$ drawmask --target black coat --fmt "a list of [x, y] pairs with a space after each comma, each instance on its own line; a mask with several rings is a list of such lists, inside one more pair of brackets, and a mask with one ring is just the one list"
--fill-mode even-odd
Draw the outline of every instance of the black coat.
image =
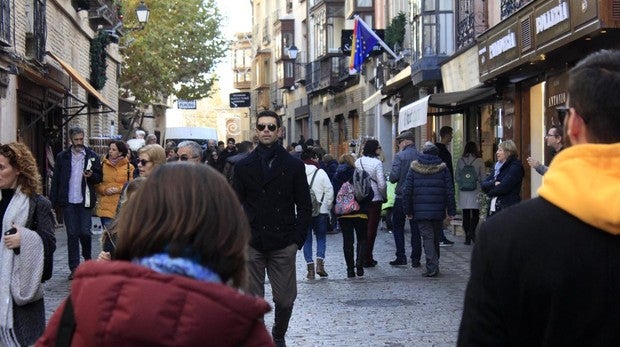
[[264, 177], [261, 159], [256, 150], [236, 164], [233, 185], [247, 215], [251, 228], [251, 235], [250, 245], [257, 250], [262, 252], [282, 249], [294, 243], [301, 249], [305, 242], [312, 211], [308, 182], [306, 177], [305, 166], [302, 161], [293, 157], [280, 145], [275, 145], [275, 156], [268, 176]]
[[464, 308], [457, 346], [620, 346], [620, 236], [611, 234], [585, 223], [542, 198], [536, 198], [511, 207], [510, 212], [497, 214], [481, 225], [472, 254], [471, 273], [465, 296]]
[[[57, 155], [54, 170], [54, 174], [51, 181], [50, 200], [53, 206], [66, 206], [70, 203], [68, 202], [69, 188], [69, 182], [71, 175], [71, 147], [64, 150]], [[85, 194], [86, 188], [90, 190], [90, 208], [94, 208], [96, 203], [96, 193], [94, 185], [102, 182], [103, 178], [102, 166], [98, 155], [93, 151], [88, 148], [85, 148], [86, 153], [82, 170], [86, 169], [87, 163], [90, 159], [93, 162], [91, 167], [92, 175], [88, 178], [82, 181], [82, 193]]]
[[[494, 178], [494, 171], [492, 170], [490, 175], [485, 179], [481, 186], [483, 191], [490, 197], [492, 198], [497, 196], [499, 203], [501, 209], [517, 204], [521, 201], [520, 193], [524, 175], [523, 163], [514, 156], [510, 156], [506, 161], [501, 168], [497, 178]], [[495, 185], [496, 180], [500, 182], [500, 185]]]

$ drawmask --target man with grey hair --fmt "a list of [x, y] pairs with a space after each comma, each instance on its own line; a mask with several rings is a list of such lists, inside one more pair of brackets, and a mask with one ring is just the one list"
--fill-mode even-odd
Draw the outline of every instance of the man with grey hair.
[[67, 235], [68, 263], [70, 271], [69, 280], [73, 279], [74, 272], [80, 262], [80, 243], [82, 247], [82, 255], [85, 260], [90, 260], [92, 243], [91, 224], [92, 211], [96, 203], [96, 196], [94, 185], [102, 182], [103, 178], [102, 166], [98, 154], [88, 148], [84, 144], [85, 133], [83, 129], [78, 127], [71, 127], [69, 131], [70, 147], [64, 150], [57, 155], [51, 183], [50, 200], [53, 206], [57, 206], [63, 208], [63, 217]]
[[191, 140], [181, 141], [177, 147], [177, 152], [178, 160], [183, 161], [187, 161], [199, 164], [202, 163], [202, 148], [199, 144]]
[[136, 151], [142, 147], [146, 145], [145, 139], [144, 139], [146, 134], [145, 131], [141, 130], [136, 130], [135, 134], [135, 138], [127, 141], [127, 145], [129, 146], [132, 151]]

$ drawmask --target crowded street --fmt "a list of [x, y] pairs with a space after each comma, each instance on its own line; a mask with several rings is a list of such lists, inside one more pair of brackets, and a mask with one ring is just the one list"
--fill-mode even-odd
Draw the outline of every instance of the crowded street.
[[[366, 269], [366, 276], [350, 279], [346, 278], [346, 270], [342, 253], [342, 234], [327, 234], [326, 269], [329, 277], [310, 281], [305, 279], [305, 264], [301, 250], [297, 255], [297, 271], [298, 293], [287, 337], [290, 346], [391, 346], [455, 346], [461, 317], [464, 292], [469, 274], [469, 262], [472, 246], [463, 245], [464, 237], [448, 235], [455, 242], [452, 247], [441, 247], [440, 274], [437, 278], [426, 278], [421, 276], [422, 270], [404, 266], [391, 266], [387, 263], [394, 258], [394, 240], [390, 232], [379, 230], [375, 246], [375, 257], [378, 262], [376, 267]], [[68, 293], [71, 282], [66, 279], [69, 274], [67, 265], [66, 234], [63, 228], [56, 228], [57, 248], [54, 257], [54, 271], [52, 279], [46, 283], [45, 302], [47, 320]], [[93, 256], [99, 253], [99, 235], [93, 235]], [[264, 317], [268, 328], [273, 320], [273, 312]], [[266, 299], [272, 305], [270, 292], [267, 288]], [[406, 232], [408, 252], [410, 234]]]

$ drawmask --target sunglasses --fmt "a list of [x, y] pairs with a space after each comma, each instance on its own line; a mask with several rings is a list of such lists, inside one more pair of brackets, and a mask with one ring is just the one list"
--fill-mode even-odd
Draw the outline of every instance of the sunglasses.
[[261, 124], [257, 124], [256, 128], [260, 131], [264, 131], [266, 127], [269, 131], [273, 132], [276, 131], [277, 127], [277, 125], [272, 123], [268, 124], [264, 124], [260, 123]]
[[567, 107], [561, 106], [563, 107], [556, 107], [557, 114], [559, 122], [562, 126], [564, 123], [564, 121], [569, 111], [569, 108]]
[[138, 163], [142, 165], [140, 166], [146, 166], [147, 163], [152, 162], [149, 160], [141, 159], [137, 161], [139, 162]]
[[189, 157], [185, 155], [183, 155], [179, 157], [180, 161], [188, 161], [189, 159], [193, 159], [198, 158], [197, 156]]

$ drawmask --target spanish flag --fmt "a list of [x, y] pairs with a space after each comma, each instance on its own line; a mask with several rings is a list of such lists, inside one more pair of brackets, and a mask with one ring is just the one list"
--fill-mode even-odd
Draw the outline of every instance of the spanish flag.
[[369, 28], [363, 20], [356, 16], [354, 21], [354, 25], [349, 69], [351, 74], [355, 74], [360, 71], [361, 67], [372, 51], [374, 46], [381, 41], [377, 35]]

